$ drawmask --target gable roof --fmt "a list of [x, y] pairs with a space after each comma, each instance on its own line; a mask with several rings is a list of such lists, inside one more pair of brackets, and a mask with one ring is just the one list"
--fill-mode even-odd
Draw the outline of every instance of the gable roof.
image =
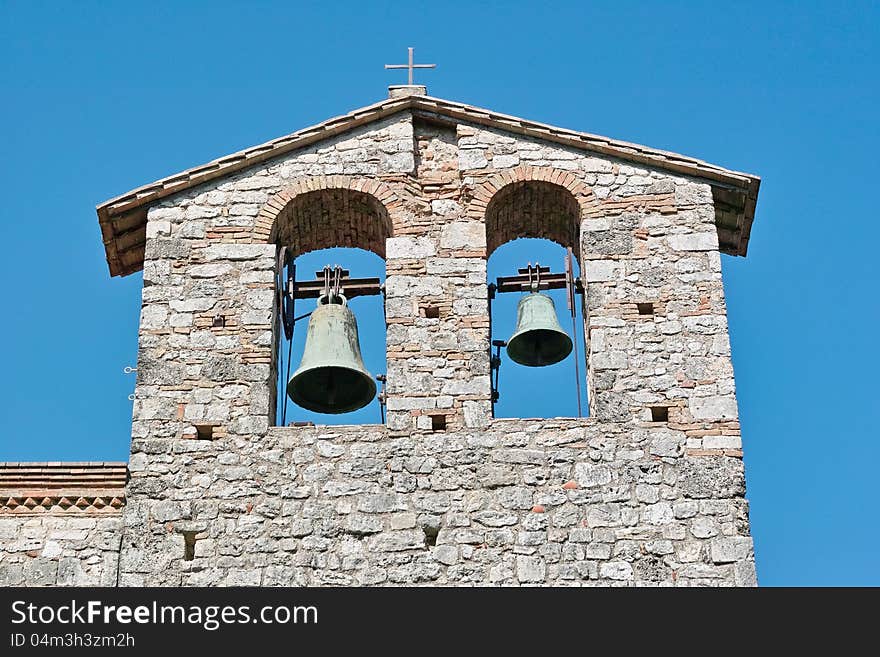
[[730, 170], [690, 157], [591, 134], [556, 127], [472, 106], [427, 96], [411, 95], [381, 101], [290, 134], [226, 156], [137, 188], [96, 206], [111, 275], [126, 275], [140, 270], [143, 265], [147, 208], [160, 199], [232, 173], [405, 110], [464, 121], [548, 141], [678, 174], [704, 179], [712, 186], [721, 251], [735, 255], [745, 256], [761, 178], [754, 175]]

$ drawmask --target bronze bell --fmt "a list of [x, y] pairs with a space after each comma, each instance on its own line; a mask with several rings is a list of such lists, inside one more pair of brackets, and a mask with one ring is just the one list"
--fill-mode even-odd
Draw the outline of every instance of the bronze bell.
[[522, 297], [518, 303], [516, 331], [508, 341], [507, 350], [509, 357], [516, 363], [533, 367], [552, 365], [565, 359], [572, 350], [573, 345], [572, 341], [559, 324], [553, 300], [548, 296], [535, 291]]
[[370, 404], [376, 393], [376, 385], [372, 375], [365, 368], [360, 349], [356, 320], [343, 295], [330, 296], [324, 295], [318, 299], [318, 305], [310, 317], [302, 360], [299, 367], [288, 382], [287, 393], [294, 402], [305, 409], [325, 414], [339, 414], [353, 411]]

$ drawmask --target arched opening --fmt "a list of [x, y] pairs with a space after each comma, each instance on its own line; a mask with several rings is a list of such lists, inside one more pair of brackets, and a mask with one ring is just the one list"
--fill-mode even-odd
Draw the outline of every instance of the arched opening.
[[540, 348], [541, 340], [533, 340], [530, 336], [557, 337], [563, 344], [568, 342], [557, 333], [562, 330], [570, 339], [571, 351], [558, 362], [546, 365], [543, 356], [534, 359], [541, 362], [540, 366], [524, 366], [521, 352], [518, 357], [514, 347], [514, 361], [508, 348], [499, 348], [496, 341], [509, 341], [518, 328], [523, 329], [527, 323], [517, 326], [519, 301], [530, 291], [516, 286], [499, 287], [492, 298], [490, 323], [494, 354], [501, 356], [493, 365], [493, 389], [498, 378], [497, 397], [493, 410], [495, 417], [541, 418], [586, 416], [588, 412], [584, 339], [583, 295], [571, 292], [558, 282], [565, 278], [567, 250], [571, 249], [571, 281], [579, 281], [579, 230], [582, 209], [578, 200], [565, 186], [543, 180], [518, 180], [501, 187], [489, 200], [485, 213], [488, 261], [487, 274], [489, 284], [523, 275], [520, 270], [539, 263], [557, 277], [556, 287], [543, 285], [537, 291], [553, 300], [553, 308], [543, 302], [539, 315], [548, 320], [555, 314], [558, 332], [528, 333], [527, 352], [534, 352]]
[[[289, 380], [303, 361], [308, 327], [311, 317], [306, 315], [314, 310], [319, 302], [315, 298], [296, 299], [294, 315], [300, 319], [295, 322], [292, 340], [288, 342], [282, 332], [277, 341], [277, 364], [276, 407], [275, 424], [281, 426], [297, 423], [309, 423], [324, 425], [378, 424], [383, 421], [379, 395], [382, 390], [381, 382], [375, 381], [378, 393], [368, 404], [354, 411], [337, 414], [315, 412], [299, 406], [288, 397], [287, 388]], [[356, 320], [360, 351], [365, 369], [374, 377], [386, 374], [386, 331], [384, 298], [381, 294], [356, 297], [346, 301]], [[384, 285], [385, 277], [385, 261], [375, 254], [362, 249], [341, 247], [316, 250], [301, 255], [294, 260], [297, 280], [311, 279], [327, 265], [339, 265], [350, 271], [352, 278], [378, 278]]]
[[274, 223], [273, 238], [275, 242], [288, 247], [295, 256], [314, 250], [333, 247], [363, 248], [385, 258], [385, 240], [391, 236], [391, 223], [386, 209], [380, 201], [370, 194], [346, 188], [327, 188], [298, 194], [278, 213]]
[[487, 206], [486, 215], [487, 252], [489, 256], [501, 245], [518, 238], [543, 238], [572, 249], [575, 256], [579, 255], [579, 243], [580, 206], [576, 198], [566, 188], [549, 182], [528, 180], [510, 183], [497, 192]]
[[[512, 360], [506, 348], [500, 349], [501, 364], [498, 373], [498, 398], [494, 405], [494, 416], [498, 418], [532, 418], [577, 417], [579, 413], [578, 402], [580, 398], [580, 416], [588, 416], [585, 351], [583, 329], [584, 325], [582, 297], [576, 294], [574, 308], [574, 320], [568, 306], [567, 289], [540, 290], [552, 299], [559, 326], [573, 341], [572, 350], [563, 360], [551, 365], [535, 367], [524, 366]], [[554, 242], [546, 239], [523, 238], [511, 241], [495, 249], [488, 261], [487, 273], [490, 283], [501, 277], [509, 277], [530, 263], [549, 267], [553, 273], [564, 271], [566, 249]], [[527, 292], [496, 294], [491, 303], [491, 326], [492, 340], [509, 340], [516, 330], [518, 304]], [[577, 259], [572, 258], [574, 277], [580, 276]]]
[[[279, 248], [285, 247], [296, 281], [292, 312], [288, 313], [288, 328], [286, 332], [280, 314], [275, 323], [275, 347], [273, 355], [274, 387], [274, 424], [281, 425], [310, 423], [323, 425], [377, 424], [382, 422], [384, 410], [380, 405], [383, 384], [373, 378], [386, 373], [385, 342], [386, 328], [384, 307], [385, 253], [386, 239], [391, 236], [391, 222], [386, 207], [374, 195], [352, 188], [361, 185], [355, 181], [344, 187], [309, 189], [310, 181], [304, 181], [299, 187], [302, 191], [282, 197], [269, 234]], [[313, 311], [318, 307], [318, 297], [324, 267], [348, 271], [348, 281], [341, 279], [342, 294], [347, 297], [347, 309], [353, 313], [363, 365], [377, 391], [368, 403], [351, 411], [319, 409], [320, 405], [305, 403], [301, 395], [296, 402], [288, 393], [289, 380], [304, 363], [303, 359]], [[335, 334], [322, 332], [324, 342], [310, 342], [308, 354], [313, 359], [318, 354], [334, 354], [323, 361], [320, 373], [326, 374], [329, 370], [323, 364], [337, 361], [341, 354], [352, 355], [358, 351], [353, 341], [344, 349], [340, 337], [351, 337], [351, 329]], [[311, 390], [328, 388], [328, 395], [335, 396], [336, 383], [316, 375]], [[286, 280], [291, 268], [276, 273], [280, 289], [287, 290]], [[357, 287], [352, 280], [373, 279], [371, 285]], [[287, 340], [292, 319], [292, 339]], [[311, 285], [311, 296], [303, 291]]]

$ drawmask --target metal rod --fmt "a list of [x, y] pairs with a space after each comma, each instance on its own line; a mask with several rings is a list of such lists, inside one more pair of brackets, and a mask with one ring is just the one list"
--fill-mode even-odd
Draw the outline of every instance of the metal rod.
[[[289, 312], [292, 317], [295, 311], [295, 302], [296, 298], [293, 293], [295, 278], [295, 264], [288, 256], [286, 247], [281, 247], [278, 257], [278, 271], [279, 285], [283, 285], [283, 291], [280, 298], [279, 317], [281, 340], [288, 339], [288, 349], [286, 365], [283, 361], [283, 341], [279, 346], [279, 359], [282, 361], [279, 368], [279, 378], [283, 368], [285, 375], [280, 392], [282, 396], [280, 418], [280, 426], [286, 426], [286, 416], [288, 401], [286, 386], [289, 379], [295, 319], [287, 324], [286, 320], [287, 316], [285, 306], [288, 299], [290, 305]], [[278, 381], [276, 383], [276, 399], [279, 391]], [[285, 280], [285, 265], [287, 275]]]
[[290, 366], [292, 355], [292, 346], [293, 340], [292, 337], [288, 342], [288, 351], [286, 365], [286, 371], [284, 380], [284, 384], [282, 388], [283, 399], [282, 420], [281, 426], [286, 426], [286, 421], [287, 401], [288, 397], [286, 389], [286, 385], [289, 380], [290, 374]]
[[576, 316], [577, 316], [575, 292], [576, 286], [576, 280], [574, 275], [573, 258], [573, 252], [570, 246], [566, 249], [565, 264], [565, 274], [567, 282], [566, 287], [567, 304], [571, 314], [572, 324], [572, 334], [574, 353], [574, 359], [577, 397], [578, 417], [582, 417], [581, 384], [579, 369], [578, 340], [578, 333], [576, 325]]
[[576, 311], [573, 306], [572, 313], [572, 335], [574, 351], [574, 358], [577, 398], [578, 418], [582, 417], [581, 387], [581, 383], [579, 371], [578, 338], [576, 327]]
[[[494, 361], [494, 376], [495, 379], [491, 397], [492, 398], [493, 412], [494, 415], [494, 406], [500, 397], [499, 385], [500, 371], [500, 361]], [[496, 353], [494, 357], [496, 359], [500, 359], [500, 348], [496, 348]]]
[[492, 335], [492, 310], [493, 300], [495, 297], [496, 287], [494, 283], [490, 283], [487, 287], [487, 301], [489, 321], [490, 345], [489, 353], [490, 355], [490, 395], [492, 416], [494, 419], [495, 406], [497, 394], [497, 377], [494, 385], [492, 384], [491, 379], [493, 373], [492, 371], [494, 363], [492, 353], [491, 341]]

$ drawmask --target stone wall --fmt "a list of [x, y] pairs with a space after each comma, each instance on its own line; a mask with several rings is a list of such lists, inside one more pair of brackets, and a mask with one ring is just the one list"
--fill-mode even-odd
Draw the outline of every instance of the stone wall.
[[[740, 458], [687, 456], [685, 432], [645, 422], [617, 428], [592, 419], [494, 420], [486, 430], [400, 435], [378, 426], [273, 428], [264, 436], [213, 441], [134, 440], [125, 544], [122, 549], [121, 585], [207, 585], [579, 584], [752, 585], [755, 579]], [[193, 560], [184, 560], [186, 533], [194, 539]]]
[[[446, 584], [566, 584], [751, 585], [755, 581], [712, 191], [705, 182], [486, 127], [407, 111], [160, 201], [149, 209], [128, 502], [124, 510], [118, 578], [121, 585]], [[349, 427], [270, 427], [275, 401], [274, 272], [277, 239], [299, 252], [342, 245], [371, 249], [386, 258], [387, 425]], [[486, 260], [492, 249], [515, 237], [547, 237], [575, 250], [583, 272], [590, 419], [496, 420], [491, 415]]]
[[122, 531], [121, 514], [115, 512], [97, 516], [73, 513], [0, 516], [0, 586], [112, 586], [117, 585], [118, 560]]
[[109, 586], [117, 583], [119, 549], [122, 536], [121, 510], [125, 502], [126, 464], [113, 462], [23, 463], [0, 463], [0, 586], [78, 585]]

